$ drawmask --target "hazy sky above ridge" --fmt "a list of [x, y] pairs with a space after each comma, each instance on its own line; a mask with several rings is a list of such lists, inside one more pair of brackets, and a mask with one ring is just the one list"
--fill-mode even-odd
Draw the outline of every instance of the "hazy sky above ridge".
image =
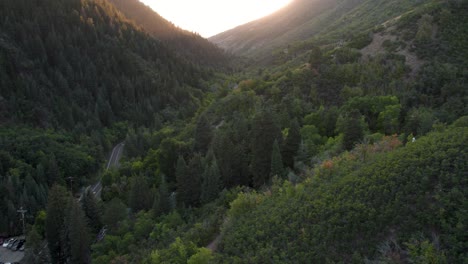
[[184, 29], [195, 32], [206, 38], [270, 14], [291, 2], [293, 0], [140, 0], [166, 19], [172, 22], [177, 26]]

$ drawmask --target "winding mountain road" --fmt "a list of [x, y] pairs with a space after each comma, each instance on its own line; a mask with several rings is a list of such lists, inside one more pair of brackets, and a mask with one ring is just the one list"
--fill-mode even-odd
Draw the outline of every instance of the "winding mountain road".
[[[108, 162], [106, 166], [106, 171], [110, 168], [119, 166], [119, 162], [122, 155], [125, 144], [124, 142], [121, 142], [114, 147]], [[91, 189], [96, 197], [100, 198], [102, 187], [101, 178], [96, 184], [88, 186], [82, 191], [78, 200], [80, 203], [87, 190], [91, 188]], [[47, 241], [37, 255], [41, 256], [48, 245]], [[105, 229], [104, 227], [101, 231], [103, 237], [105, 234]]]
[[[120, 159], [123, 153], [123, 151], [125, 144], [126, 143], [122, 142], [118, 144], [113, 148], [113, 149], [110, 157], [106, 167], [106, 171], [110, 169], [111, 168], [118, 168]], [[100, 179], [95, 185], [91, 186], [94, 195], [98, 198], [100, 198], [101, 193], [102, 189], [102, 184]]]
[[[118, 144], [113, 148], [113, 149], [110, 157], [106, 166], [106, 171], [110, 169], [111, 168], [118, 168], [120, 164], [119, 163], [121, 157], [123, 153], [123, 151], [125, 144], [126, 143], [122, 142]], [[86, 187], [80, 196], [79, 201], [81, 201], [85, 192], [90, 189], [97, 198], [100, 198], [101, 193], [102, 189], [102, 183], [100, 179], [96, 184], [92, 185]]]
[[126, 143], [122, 142], [118, 144], [113, 148], [112, 153], [106, 167], [106, 170], [113, 167], [117, 167], [119, 166], [119, 162], [122, 155], [125, 144]]

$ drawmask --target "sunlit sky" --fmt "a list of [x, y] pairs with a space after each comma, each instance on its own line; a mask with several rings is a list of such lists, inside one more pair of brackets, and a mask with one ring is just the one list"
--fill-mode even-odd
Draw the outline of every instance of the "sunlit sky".
[[270, 14], [291, 2], [293, 0], [140, 0], [165, 18], [181, 28], [198, 33], [204, 37], [209, 37], [235, 27]]

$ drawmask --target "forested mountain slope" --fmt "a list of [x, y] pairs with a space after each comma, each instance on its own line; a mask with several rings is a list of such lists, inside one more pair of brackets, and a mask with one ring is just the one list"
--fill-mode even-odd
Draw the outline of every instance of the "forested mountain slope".
[[104, 126], [110, 126], [114, 121], [130, 120], [135, 123], [148, 125], [154, 122], [156, 113], [160, 110], [178, 107], [183, 104], [188, 109], [194, 109], [192, 94], [199, 95], [200, 82], [204, 73], [175, 54], [161, 42], [151, 37], [127, 19], [114, 7], [106, 1], [75, 0], [65, 1], [46, 1], [7, 0], [0, 2], [0, 120], [23, 123], [41, 127], [58, 127], [68, 129], [85, 129], [89, 131]]
[[223, 238], [220, 247], [220, 263], [416, 263], [464, 263], [468, 257], [466, 250], [467, 242], [464, 227], [468, 220], [466, 199], [468, 190], [468, 182], [466, 177], [468, 153], [466, 144], [468, 137], [466, 119], [460, 127], [452, 127], [446, 131], [431, 134], [403, 147], [394, 139], [371, 146], [358, 146], [354, 151], [325, 162], [314, 171], [313, 176], [303, 183], [295, 186], [288, 183], [273, 186], [270, 191], [263, 194], [249, 193], [241, 195], [233, 202], [223, 229]]
[[194, 63], [206, 66], [213, 66], [228, 67], [228, 58], [226, 53], [221, 49], [199, 35], [182, 29], [177, 27], [172, 23], [163, 18], [149, 7], [137, 0], [108, 0], [114, 4], [128, 19], [132, 20], [146, 31], [156, 38], [166, 43], [168, 47], [171, 47], [173, 51], [182, 55]]
[[328, 44], [341, 41], [346, 41], [358, 34], [365, 32], [386, 21], [410, 11], [412, 7], [422, 5], [432, 1], [428, 0], [418, 1], [395, 0], [389, 1], [381, 0], [294, 0], [291, 4], [271, 15], [224, 32], [210, 38], [212, 42], [227, 50], [240, 55], [248, 55], [258, 57], [263, 57], [271, 55], [271, 51], [277, 48], [287, 49], [292, 43], [305, 40], [318, 36]]
[[[271, 45], [274, 40], [280, 38], [285, 34], [293, 30], [307, 22], [313, 17], [317, 16], [322, 12], [336, 5], [337, 1], [309, 0], [297, 0], [273, 14], [261, 19], [237, 27], [209, 38], [209, 40], [223, 48], [238, 54], [251, 54], [255, 51], [263, 50]], [[285, 40], [286, 43], [291, 40]]]
[[22, 207], [28, 210], [26, 225], [34, 223], [35, 217], [46, 207], [49, 188], [55, 185], [63, 185], [74, 194], [83, 186], [94, 183], [113, 143], [125, 137], [129, 125], [152, 127], [177, 117], [191, 116], [203, 94], [202, 83], [209, 75], [186, 59], [175, 53], [162, 42], [151, 36], [125, 17], [109, 2], [101, 0], [69, 0], [65, 1], [47, 0], [36, 1], [20, 0], [0, 0], [0, 197], [2, 212], [0, 219], [0, 236], [20, 234], [22, 230], [16, 210]]
[[[26, 224], [33, 222], [38, 213], [46, 207], [49, 188], [55, 184], [61, 184], [77, 190], [95, 176], [104, 158], [102, 144], [98, 138], [91, 140], [83, 135], [81, 140], [77, 140], [70, 134], [33, 129], [0, 126], [0, 208], [2, 212], [0, 216], [0, 235], [21, 234], [21, 226], [18, 220], [18, 208], [22, 207], [28, 210]], [[69, 177], [73, 177], [72, 184]]]
[[[0, 217], [1, 232], [17, 236], [21, 231], [16, 211], [21, 206], [27, 207], [26, 229], [29, 248], [25, 263], [180, 263], [307, 263], [311, 261], [319, 263], [462, 263], [466, 258], [466, 171], [468, 30], [467, 1], [379, 1], [312, 1], [298, 0], [275, 15], [282, 14], [283, 23], [267, 25], [285, 43], [275, 46], [276, 40], [251, 54], [268, 54], [268, 60], [249, 60], [242, 72], [227, 76], [213, 68], [207, 72], [192, 63], [192, 59], [168, 46], [171, 40], [161, 40], [145, 26], [146, 21], [159, 21], [157, 28], [172, 31], [172, 27], [153, 13], [139, 25], [109, 2], [102, 0], [37, 1], [7, 0], [0, 2], [0, 175], [2, 210], [8, 212]], [[101, 171], [108, 150], [123, 140], [125, 145], [120, 167]], [[99, 202], [89, 191], [80, 202], [72, 198], [80, 189], [98, 181], [103, 184]], [[314, 17], [310, 16], [310, 5], [317, 7]], [[298, 38], [310, 30], [314, 35]]]
[[[121, 260], [136, 260], [143, 263], [307, 263], [393, 263], [427, 263], [433, 260], [443, 263], [464, 263], [467, 238], [461, 232], [467, 221], [463, 214], [466, 207], [466, 142], [467, 89], [466, 57], [468, 38], [465, 2], [426, 1], [408, 2], [391, 1], [381, 7], [393, 17], [392, 4], [401, 3], [401, 16], [375, 28], [365, 16], [353, 17], [346, 25], [356, 25], [356, 33], [341, 43], [334, 43], [347, 29], [338, 27], [300, 43], [291, 43], [290, 54], [274, 53], [270, 64], [254, 64], [244, 72], [229, 77], [207, 96], [208, 100], [191, 120], [167, 124], [159, 130], [143, 129], [129, 131], [126, 138], [126, 160], [119, 170], [104, 174], [103, 198], [108, 209], [106, 217], [116, 208], [130, 207], [130, 213], [107, 223], [111, 226], [107, 238], [93, 246], [93, 259], [97, 264]], [[371, 1], [359, 2], [362, 8], [374, 6]], [[416, 59], [420, 68], [416, 67], [410, 58]], [[372, 29], [360, 32], [360, 27]]]

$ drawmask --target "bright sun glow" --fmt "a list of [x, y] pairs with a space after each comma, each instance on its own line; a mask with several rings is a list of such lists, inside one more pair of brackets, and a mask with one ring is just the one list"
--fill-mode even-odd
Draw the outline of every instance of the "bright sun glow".
[[162, 16], [176, 25], [182, 28], [190, 31], [197, 32], [204, 37], [209, 37], [240, 25], [270, 14], [291, 2], [293, 0], [139, 0], [149, 6]]

